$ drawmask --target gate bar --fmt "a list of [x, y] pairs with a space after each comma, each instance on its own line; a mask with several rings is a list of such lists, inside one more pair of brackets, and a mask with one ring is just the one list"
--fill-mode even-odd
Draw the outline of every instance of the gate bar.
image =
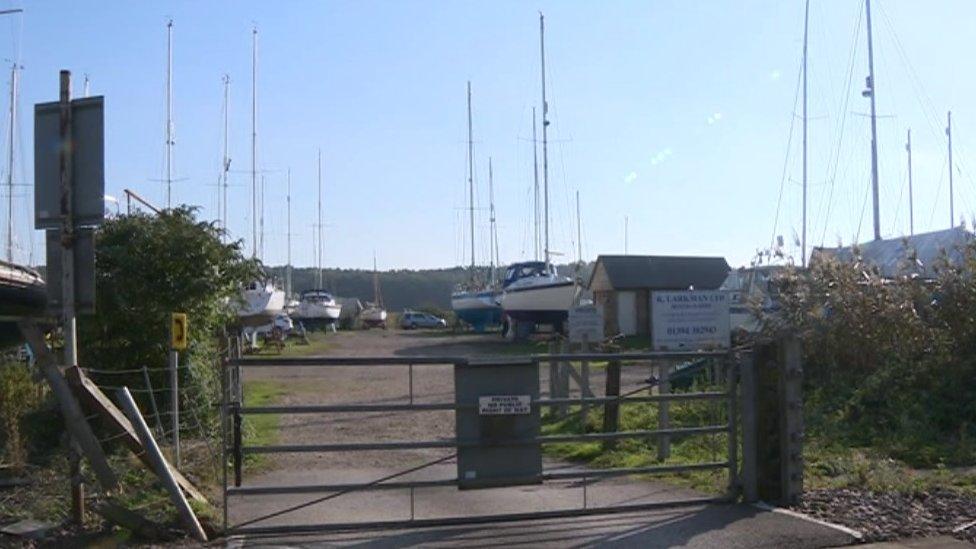
[[602, 507], [567, 509], [562, 510], [456, 517], [347, 523], [264, 526], [231, 527], [229, 534], [242, 534], [261, 535], [312, 533], [317, 532], [415, 528], [486, 524], [492, 523], [537, 520], [594, 515], [615, 514], [654, 509], [699, 506], [720, 503], [731, 503], [727, 496], [717, 497], [691, 498], [689, 499]]
[[328, 444], [247, 446], [240, 448], [244, 454], [320, 452], [340, 452], [386, 450], [442, 448], [470, 447], [517, 446], [523, 445], [604, 440], [614, 440], [632, 438], [644, 438], [665, 435], [688, 435], [707, 434], [727, 431], [729, 427], [725, 424], [699, 427], [678, 428], [581, 434], [540, 436], [533, 439], [519, 439], [496, 441], [489, 443], [455, 440], [413, 441], [397, 441], [368, 443], [364, 442]]
[[[438, 480], [404, 481], [375, 484], [376, 483], [357, 483], [314, 485], [254, 486], [227, 489], [229, 495], [270, 495], [323, 493], [332, 492], [390, 490], [416, 488], [452, 487], [457, 485], [457, 479], [440, 479]], [[640, 474], [656, 474], [676, 472], [721, 469], [729, 466], [729, 462], [706, 462], [690, 464], [609, 469], [544, 472], [541, 476], [541, 481], [587, 478], [607, 478]]]
[[360, 365], [381, 366], [436, 365], [445, 365], [477, 366], [479, 362], [494, 363], [501, 361], [511, 362], [523, 360], [536, 362], [543, 361], [604, 361], [608, 360], [635, 361], [674, 359], [718, 358], [728, 356], [728, 350], [719, 351], [666, 351], [635, 353], [590, 353], [568, 354], [534, 354], [523, 357], [502, 356], [494, 357], [486, 357], [473, 362], [468, 359], [460, 357], [391, 356], [379, 357], [337, 357], [333, 356], [319, 357], [250, 357], [230, 360], [227, 365], [249, 367], [294, 366], [355, 366]]
[[[477, 408], [476, 404], [463, 405], [447, 402], [440, 403], [422, 403], [366, 404], [315, 405], [293, 406], [271, 406], [241, 407], [240, 414], [282, 414], [327, 413], [379, 412], [392, 411], [430, 411], [468, 409]], [[695, 393], [675, 393], [629, 397], [552, 398], [533, 401], [530, 405], [553, 406], [572, 404], [634, 403], [694, 400], [717, 400], [726, 398], [730, 395], [725, 392], [697, 392]]]

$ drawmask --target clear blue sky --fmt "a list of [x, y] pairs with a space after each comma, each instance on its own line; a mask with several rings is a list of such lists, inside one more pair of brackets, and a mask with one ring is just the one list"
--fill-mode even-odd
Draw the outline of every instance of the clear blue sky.
[[[26, 14], [0, 20], [0, 54], [23, 63], [20, 114], [30, 116], [33, 103], [56, 99], [58, 69], [72, 69], [79, 96], [84, 73], [90, 75], [92, 93], [106, 95], [106, 189], [114, 197], [129, 187], [161, 203], [163, 193], [165, 42], [167, 19], [174, 19], [176, 201], [202, 206], [202, 216], [213, 217], [220, 161], [222, 74], [231, 76], [232, 231], [235, 237], [250, 239], [250, 82], [251, 26], [259, 28], [259, 165], [267, 177], [265, 263], [285, 262], [285, 169], [292, 168], [294, 264], [312, 264], [316, 150], [323, 150], [326, 214], [325, 266], [368, 267], [375, 249], [381, 269], [449, 266], [466, 263], [465, 82], [472, 80], [479, 203], [478, 262], [487, 254], [487, 157], [493, 157], [502, 262], [531, 257], [531, 108], [539, 104], [538, 9], [546, 13], [551, 115], [552, 248], [575, 260], [574, 192], [582, 194], [583, 257], [624, 252], [624, 218], [628, 215], [630, 253], [724, 255], [733, 265], [748, 263], [756, 249], [770, 245], [785, 159], [786, 181], [777, 229], [790, 246], [800, 227], [799, 120], [786, 158], [802, 44], [803, 0], [555, 2], [354, 1], [328, 2], [7, 2], [4, 7], [26, 7]], [[953, 108], [957, 217], [971, 218], [976, 208], [976, 168], [969, 153], [976, 148], [976, 81], [970, 59], [976, 40], [976, 2], [874, 0], [877, 87], [883, 234], [891, 236], [908, 233], [904, 130], [914, 128], [916, 232], [942, 228], [949, 224], [944, 111]], [[813, 0], [810, 21], [810, 243], [870, 238], [869, 149], [868, 101], [860, 96], [867, 70], [862, 1]], [[32, 176], [30, 118], [18, 137], [16, 179], [30, 183]], [[30, 210], [29, 187], [17, 190], [17, 230], [26, 260]], [[847, 83], [855, 29], [859, 21], [851, 84]], [[34, 234], [35, 262], [42, 262], [42, 237]]]

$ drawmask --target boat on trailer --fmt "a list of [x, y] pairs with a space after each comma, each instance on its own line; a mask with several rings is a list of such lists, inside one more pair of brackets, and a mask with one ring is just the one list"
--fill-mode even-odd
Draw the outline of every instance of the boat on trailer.
[[506, 317], [516, 321], [552, 325], [557, 331], [561, 331], [563, 323], [567, 320], [569, 310], [577, 299], [578, 289], [576, 283], [572, 278], [558, 274], [551, 263], [539, 261], [512, 264], [507, 270], [503, 285], [503, 293], [501, 299], [501, 305]]
[[338, 304], [330, 292], [320, 289], [314, 289], [303, 292], [300, 297], [299, 302], [292, 315], [293, 319], [301, 322], [304, 327], [311, 330], [327, 327], [336, 323], [340, 317], [342, 306]]

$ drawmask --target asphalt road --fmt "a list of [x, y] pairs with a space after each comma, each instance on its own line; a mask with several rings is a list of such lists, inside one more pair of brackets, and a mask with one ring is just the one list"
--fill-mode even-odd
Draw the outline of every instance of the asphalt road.
[[[634, 513], [445, 527], [390, 529], [308, 535], [232, 536], [230, 545], [261, 546], [352, 546], [385, 547], [424, 546], [521, 546], [544, 547], [586, 546], [655, 547], [827, 547], [848, 544], [854, 540], [842, 532], [788, 515], [765, 511], [746, 505], [714, 504], [670, 507]], [[230, 523], [272, 526], [459, 517], [678, 501], [710, 496], [661, 482], [622, 479], [561, 481], [529, 486], [462, 491], [452, 487], [378, 491], [348, 493], [303, 507], [326, 494], [258, 496], [236, 496], [229, 501]], [[456, 465], [450, 448], [342, 453], [310, 453], [277, 455], [266, 469], [255, 474], [245, 470], [244, 486], [294, 485], [369, 482], [412, 468], [440, 461], [396, 480], [456, 478]], [[323, 404], [403, 401], [409, 397], [406, 367], [366, 367], [261, 368], [245, 372], [245, 383], [259, 379], [277, 381], [285, 391], [284, 404]], [[302, 444], [386, 440], [437, 440], [454, 438], [454, 412], [428, 412], [282, 416], [279, 444]], [[343, 356], [392, 356], [397, 355], [482, 356], [503, 350], [506, 344], [490, 336], [455, 336], [394, 331], [338, 334], [328, 354]], [[453, 400], [453, 375], [450, 366], [415, 366], [414, 371], [414, 402], [443, 402]], [[623, 391], [640, 386], [652, 371], [648, 368], [624, 369]], [[579, 469], [569, 464], [547, 460], [545, 470]], [[602, 371], [593, 371], [593, 387], [602, 387]], [[276, 515], [284, 509], [298, 506], [303, 508]]]

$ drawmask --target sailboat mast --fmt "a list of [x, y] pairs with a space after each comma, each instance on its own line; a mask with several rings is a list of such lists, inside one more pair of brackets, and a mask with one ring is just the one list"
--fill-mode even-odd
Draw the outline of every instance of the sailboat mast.
[[536, 110], [534, 106], [532, 109], [532, 132], [533, 154], [534, 202], [534, 215], [533, 219], [534, 225], [534, 258], [537, 262], [540, 257], [540, 230], [539, 217], [540, 211], [539, 206], [539, 190], [538, 163], [538, 145], [536, 129]]
[[252, 208], [252, 257], [257, 257], [257, 180], [256, 157], [256, 140], [257, 136], [256, 123], [257, 106], [256, 101], [257, 37], [257, 29], [253, 27], [252, 32], [252, 113], [251, 120], [252, 124], [251, 141], [251, 148]]
[[13, 190], [14, 184], [13, 180], [14, 160], [14, 144], [16, 129], [16, 112], [18, 80], [18, 67], [16, 63], [13, 63], [11, 71], [10, 106], [9, 115], [10, 115], [8, 156], [7, 169], [7, 221], [6, 260], [13, 263]]
[[542, 135], [543, 169], [544, 207], [545, 218], [544, 219], [544, 255], [546, 266], [550, 264], [549, 219], [549, 196], [548, 173], [547, 140], [547, 130], [549, 123], [547, 116], [548, 114], [548, 106], [546, 98], [545, 50], [544, 43], [544, 16], [540, 11], [540, 42], [541, 76], [542, 114]]
[[321, 166], [322, 164], [321, 149], [318, 149], [318, 162], [317, 166], [318, 180], [317, 215], [317, 238], [318, 242], [316, 258], [317, 272], [317, 287], [321, 289], [323, 284], [322, 261], [322, 189]]
[[167, 24], [167, 65], [166, 88], [166, 182], [166, 204], [167, 208], [171, 208], [172, 190], [172, 149], [174, 144], [173, 137], [172, 106], [172, 35], [173, 21], [169, 20]]
[[467, 127], [468, 131], [468, 167], [469, 201], [470, 233], [471, 264], [472, 276], [474, 276], [475, 262], [475, 241], [474, 232], [475, 228], [474, 211], [474, 195], [473, 172], [473, 144], [472, 121], [472, 103], [471, 82], [467, 81], [467, 119], [468, 123]]
[[490, 282], [494, 286], [496, 271], [495, 273], [497, 249], [496, 221], [493, 194], [493, 176], [492, 157], [489, 157], [488, 167], [489, 199], [489, 208], [490, 236], [489, 248], [490, 262]]
[[383, 307], [382, 298], [379, 285], [377, 265], [376, 261], [375, 250], [373, 254], [374, 278], [374, 302], [375, 306], [382, 309]]
[[808, 44], [809, 0], [805, 1], [804, 33], [803, 56], [803, 96], [802, 115], [803, 119], [802, 124], [803, 142], [802, 165], [802, 225], [801, 266], [806, 268], [807, 252], [807, 212], [808, 176], [808, 150], [807, 146], [808, 124], [807, 104]]
[[226, 73], [223, 78], [224, 87], [223, 130], [223, 145], [222, 174], [221, 187], [218, 191], [219, 202], [218, 211], [221, 226], [226, 232], [227, 228], [227, 211], [228, 213], [227, 199], [228, 179], [230, 163], [229, 152], [229, 93], [230, 77]]
[[871, 142], [872, 164], [872, 187], [873, 209], [873, 228], [875, 240], [881, 240], [880, 225], [879, 182], [877, 144], [875, 77], [874, 71], [872, 30], [871, 21], [870, 0], [865, 0], [868, 49], [869, 71], [865, 91], [861, 94], [870, 97], [872, 138]]
[[629, 255], [629, 216], [625, 216], [624, 239], [624, 249], [625, 255]]
[[911, 129], [908, 129], [906, 146], [908, 166], [908, 191], [909, 211], [910, 231], [910, 235], [914, 237], [914, 227], [913, 186], [912, 163], [911, 133]]
[[259, 254], [261, 258], [264, 258], [264, 248], [265, 228], [264, 223], [266, 179], [266, 177], [263, 173], [260, 180], [260, 187], [259, 206], [260, 210], [259, 223]]
[[953, 167], [952, 144], [951, 110], [947, 114], [947, 124], [946, 133], [948, 140], [948, 158], [949, 180], [949, 196], [950, 218], [950, 223], [949, 227], [951, 228], [955, 225], [954, 212], [954, 188]]
[[286, 210], [287, 208], [286, 239], [287, 254], [286, 273], [286, 296], [290, 298], [292, 291], [292, 264], [291, 249], [292, 249], [291, 236], [291, 176], [290, 166], [287, 171]]
[[583, 263], [582, 256], [581, 224], [580, 205], [579, 190], [576, 190], [576, 212], [577, 234], [577, 261], [580, 267]]

